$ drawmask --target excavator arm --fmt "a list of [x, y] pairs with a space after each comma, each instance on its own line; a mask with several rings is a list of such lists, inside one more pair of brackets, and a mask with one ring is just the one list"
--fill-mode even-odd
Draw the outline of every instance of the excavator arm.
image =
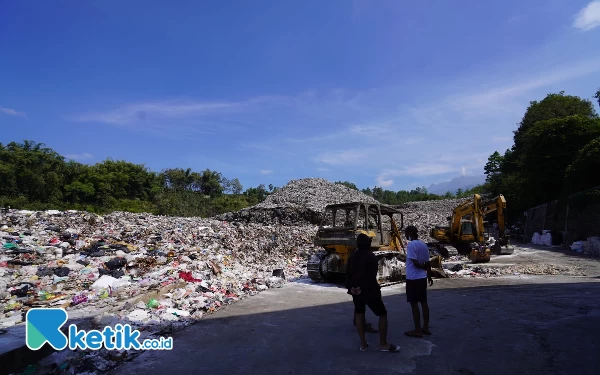
[[505, 231], [505, 217], [506, 201], [503, 195], [501, 194], [485, 204], [483, 208], [484, 215], [497, 211], [497, 219], [500, 232], [500, 235], [503, 236]]
[[461, 221], [464, 216], [470, 215], [474, 230], [474, 238], [476, 242], [481, 242], [484, 240], [483, 235], [483, 217], [484, 215], [482, 207], [481, 196], [475, 193], [473, 199], [465, 202], [458, 206], [454, 209], [450, 227], [452, 239], [456, 241], [459, 240]]
[[497, 219], [499, 230], [499, 242], [494, 247], [494, 253], [501, 254], [511, 254], [514, 252], [514, 248], [509, 244], [509, 240], [505, 233], [506, 223], [505, 217], [506, 205], [506, 198], [501, 194], [496, 197], [488, 202], [483, 206], [483, 211], [484, 215], [486, 215], [493, 212], [497, 212]]
[[404, 246], [400, 232], [397, 225], [396, 221], [390, 215], [391, 221], [391, 237], [390, 244], [393, 249], [400, 251], [400, 248], [406, 255], [406, 250]]

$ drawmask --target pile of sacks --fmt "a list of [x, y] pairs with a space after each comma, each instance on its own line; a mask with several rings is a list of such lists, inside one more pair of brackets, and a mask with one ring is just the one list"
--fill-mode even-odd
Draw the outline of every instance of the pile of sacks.
[[571, 246], [571, 250], [577, 252], [595, 256], [600, 256], [600, 237], [594, 236], [592, 237], [588, 237], [586, 241], [578, 241], [574, 242]]
[[340, 184], [333, 183], [321, 178], [306, 178], [291, 181], [286, 185], [269, 196], [262, 202], [252, 207], [235, 212], [228, 213], [215, 217], [220, 220], [252, 223], [294, 225], [304, 225], [309, 224], [318, 225], [322, 222], [324, 208], [330, 204], [354, 202], [360, 202], [379, 203], [375, 199], [363, 193]]
[[531, 242], [532, 244], [539, 245], [552, 246], [552, 236], [549, 230], [543, 230], [541, 234], [537, 232], [533, 234]]
[[[37, 212], [11, 210], [0, 217], [0, 309], [0, 328], [20, 323], [27, 309], [33, 307], [65, 307], [71, 316], [93, 315], [104, 309], [110, 309], [126, 301], [134, 301], [127, 308], [135, 321], [173, 322], [185, 317], [200, 318], [202, 314], [214, 312], [237, 300], [269, 288], [282, 286], [284, 282], [302, 277], [306, 272], [306, 258], [314, 251], [312, 239], [316, 230], [314, 226], [283, 227], [233, 223], [199, 218], [178, 218], [118, 212], [103, 217], [85, 212], [70, 211], [64, 212], [55, 211]], [[147, 293], [169, 290], [170, 294], [157, 295], [153, 303], [145, 297]], [[141, 302], [147, 307], [141, 310]]]

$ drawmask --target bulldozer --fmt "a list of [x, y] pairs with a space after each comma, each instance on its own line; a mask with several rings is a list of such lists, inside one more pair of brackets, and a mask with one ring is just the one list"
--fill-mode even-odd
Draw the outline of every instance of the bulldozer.
[[[364, 233], [372, 239], [371, 248], [379, 261], [378, 276], [378, 283], [382, 286], [392, 285], [402, 282], [402, 273], [405, 268], [406, 252], [400, 230], [404, 225], [404, 220], [402, 212], [386, 205], [360, 202], [332, 204], [325, 207], [322, 221], [314, 238], [314, 245], [323, 248], [310, 257], [307, 264], [307, 270], [309, 278], [316, 282], [331, 282], [344, 276], [350, 255], [356, 250], [356, 239], [359, 234]], [[394, 215], [400, 216], [400, 229], [394, 219]]]
[[[473, 198], [466, 201], [454, 208], [452, 216], [448, 218], [450, 225], [446, 227], [437, 226], [431, 229], [430, 236], [438, 242], [432, 244], [436, 250], [445, 257], [458, 254], [467, 255], [473, 263], [488, 263], [492, 254], [498, 255], [513, 254], [514, 248], [509, 244], [509, 240], [505, 233], [505, 226], [504, 213], [506, 209], [506, 201], [503, 194], [483, 204], [480, 194], [474, 194]], [[491, 240], [485, 233], [484, 222], [485, 215], [497, 211], [499, 231], [498, 239]]]

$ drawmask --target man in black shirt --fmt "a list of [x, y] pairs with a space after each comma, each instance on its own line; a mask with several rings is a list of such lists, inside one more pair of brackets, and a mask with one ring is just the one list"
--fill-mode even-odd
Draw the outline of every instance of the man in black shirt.
[[360, 351], [366, 351], [369, 346], [365, 338], [365, 318], [366, 306], [368, 306], [375, 315], [379, 317], [380, 350], [387, 352], [398, 352], [400, 347], [387, 343], [387, 311], [382, 300], [381, 292], [379, 284], [377, 280], [378, 264], [378, 260], [371, 250], [371, 238], [362, 233], [357, 236], [357, 250], [353, 253], [349, 259], [346, 275], [346, 286], [349, 293], [353, 296], [353, 300], [355, 307], [355, 320], [361, 342]]

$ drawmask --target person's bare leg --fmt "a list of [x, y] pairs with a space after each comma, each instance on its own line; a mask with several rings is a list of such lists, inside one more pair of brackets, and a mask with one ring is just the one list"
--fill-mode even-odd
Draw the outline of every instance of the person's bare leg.
[[383, 349], [388, 349], [389, 345], [387, 341], [387, 334], [388, 324], [387, 315], [383, 315], [379, 317], [379, 324], [380, 344], [380, 348]]
[[431, 332], [429, 330], [429, 312], [428, 303], [426, 302], [422, 302], [421, 304], [423, 312], [423, 318], [424, 322], [423, 327], [423, 331], [427, 332]]
[[422, 337], [422, 332], [420, 324], [420, 313], [418, 305], [418, 302], [410, 302], [411, 306], [413, 318], [414, 326], [415, 327], [413, 331], [411, 331], [405, 332], [406, 335], [411, 336]]
[[365, 324], [364, 313], [360, 314], [356, 313], [356, 324], [359, 335], [361, 342], [361, 348], [364, 349], [367, 347], [367, 344], [365, 336]]

